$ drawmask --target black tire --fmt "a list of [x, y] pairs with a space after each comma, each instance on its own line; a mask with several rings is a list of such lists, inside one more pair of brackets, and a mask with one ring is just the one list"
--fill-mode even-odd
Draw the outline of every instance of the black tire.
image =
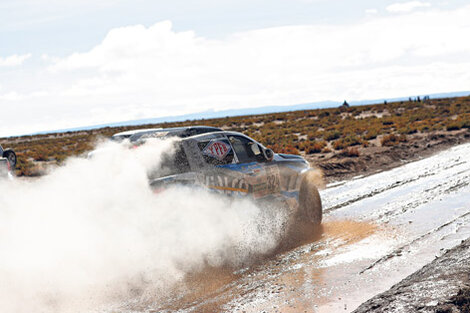
[[303, 222], [307, 222], [314, 225], [318, 225], [321, 224], [322, 218], [322, 205], [320, 196], [317, 188], [315, 182], [316, 177], [314, 173], [308, 171], [304, 176], [302, 180], [299, 192], [299, 209], [298, 213], [299, 219]]
[[7, 159], [10, 165], [10, 167], [13, 171], [16, 167], [17, 159], [17, 157], [14, 151], [12, 150], [5, 150], [3, 153], [3, 157]]

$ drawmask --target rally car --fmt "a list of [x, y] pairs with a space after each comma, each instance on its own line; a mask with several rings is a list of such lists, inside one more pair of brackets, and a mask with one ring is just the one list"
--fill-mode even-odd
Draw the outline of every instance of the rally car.
[[12, 171], [15, 169], [16, 165], [17, 159], [16, 155], [14, 151], [10, 149], [4, 150], [0, 144], [0, 177], [5, 177], [10, 176], [12, 175]]
[[160, 165], [149, 173], [150, 185], [157, 193], [173, 185], [186, 185], [205, 188], [231, 196], [242, 197], [250, 197], [255, 200], [265, 203], [274, 203], [288, 206], [301, 220], [320, 225], [322, 217], [322, 206], [320, 196], [313, 178], [314, 174], [307, 161], [300, 156], [285, 154], [277, 154], [250, 138], [241, 133], [202, 126], [196, 127], [184, 127], [158, 130], [153, 132], [151, 137], [177, 137], [174, 143], [175, 147], [172, 152], [165, 155]]

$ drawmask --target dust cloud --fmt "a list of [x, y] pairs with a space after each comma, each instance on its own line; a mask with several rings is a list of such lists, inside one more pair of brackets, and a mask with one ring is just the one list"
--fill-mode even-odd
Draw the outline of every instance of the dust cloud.
[[181, 283], [186, 274], [197, 272], [207, 266], [239, 266], [249, 263], [253, 256], [268, 252], [276, 246], [287, 217], [281, 211], [263, 209], [246, 200], [233, 200], [199, 189], [176, 187], [157, 194], [149, 188], [147, 174], [172, 147], [171, 141], [151, 141], [136, 149], [129, 149], [120, 143], [101, 143], [91, 159], [79, 158], [69, 159], [64, 166], [52, 170], [48, 175], [36, 180], [15, 179], [11, 181], [0, 181], [0, 306], [4, 312], [88, 312], [135, 303], [152, 301], [169, 292], [175, 283]]
[[314, 169], [310, 170], [309, 175], [306, 177], [320, 190], [321, 190], [325, 189], [326, 185], [323, 172], [320, 168], [312, 168]]

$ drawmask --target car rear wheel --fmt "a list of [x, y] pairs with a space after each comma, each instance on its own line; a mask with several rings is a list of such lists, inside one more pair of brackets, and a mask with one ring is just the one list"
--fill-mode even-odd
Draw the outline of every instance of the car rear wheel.
[[17, 158], [15, 152], [12, 150], [5, 150], [3, 153], [3, 157], [7, 159], [10, 165], [10, 167], [12, 170], [15, 169], [17, 161]]
[[304, 176], [302, 180], [299, 192], [299, 209], [298, 214], [301, 221], [316, 225], [320, 224], [322, 220], [322, 205], [320, 195], [315, 183], [317, 176], [311, 172], [307, 172]]

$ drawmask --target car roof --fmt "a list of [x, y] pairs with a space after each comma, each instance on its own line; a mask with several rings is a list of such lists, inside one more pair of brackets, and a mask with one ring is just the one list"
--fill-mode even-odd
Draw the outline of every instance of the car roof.
[[144, 132], [160, 130], [163, 128], [149, 128], [147, 129], [137, 129], [125, 131], [113, 134], [112, 137], [125, 136], [130, 136], [137, 133]]
[[253, 141], [257, 142], [259, 145], [259, 142], [258, 142], [252, 138], [242, 133], [234, 131], [227, 131], [221, 130], [219, 131], [218, 131], [207, 133], [200, 134], [188, 137], [183, 139], [183, 140], [192, 139], [198, 140], [207, 138], [208, 139], [216, 139], [224, 136], [228, 136], [232, 135], [241, 136]]
[[182, 138], [190, 137], [192, 136], [209, 133], [222, 131], [222, 129], [216, 127], [208, 126], [189, 126], [185, 127], [163, 128], [150, 131], [137, 133], [133, 135], [129, 138], [132, 143], [141, 139], [156, 137], [167, 137], [174, 136]]

